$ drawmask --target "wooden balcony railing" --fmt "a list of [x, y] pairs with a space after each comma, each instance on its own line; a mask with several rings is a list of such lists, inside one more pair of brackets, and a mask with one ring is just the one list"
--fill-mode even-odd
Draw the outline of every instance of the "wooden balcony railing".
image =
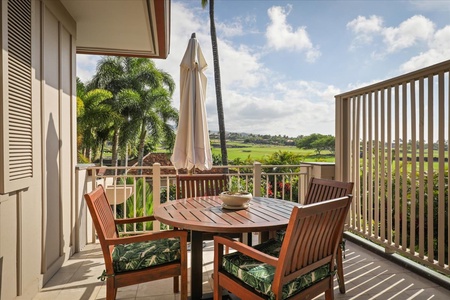
[[[128, 218], [149, 215], [162, 203], [175, 199], [175, 191], [176, 175], [173, 167], [164, 167], [157, 163], [150, 167], [89, 167], [85, 169], [85, 180], [79, 169], [78, 173], [79, 191], [83, 191], [77, 198], [81, 199], [78, 205], [78, 213], [77, 220], [79, 220], [77, 241], [79, 250], [87, 242], [95, 242], [95, 233], [89, 221], [89, 217], [83, 205], [82, 194], [93, 189], [99, 184], [104, 185], [116, 218]], [[310, 176], [334, 178], [334, 164], [304, 163], [297, 165], [263, 165], [257, 162], [252, 165], [230, 166], [225, 167], [219, 166], [214, 166], [210, 173], [222, 173], [222, 169], [227, 169], [230, 185], [238, 186], [240, 190], [251, 192], [255, 196], [262, 196], [283, 199], [302, 203]], [[156, 221], [147, 223], [144, 228], [140, 227], [126, 227], [119, 229], [124, 233], [133, 233], [158, 230], [165, 227]]]
[[450, 275], [449, 265], [450, 255], [448, 249], [450, 234], [448, 227], [450, 216], [448, 186], [449, 179], [448, 166], [450, 131], [450, 60], [436, 65], [375, 84], [344, 93], [336, 96], [336, 179], [355, 181], [354, 198], [348, 226], [350, 230], [384, 246], [387, 252], [396, 252]]

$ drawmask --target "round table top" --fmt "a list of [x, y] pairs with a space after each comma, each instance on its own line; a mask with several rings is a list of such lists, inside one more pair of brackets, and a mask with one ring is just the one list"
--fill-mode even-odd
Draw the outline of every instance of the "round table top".
[[161, 222], [178, 228], [204, 232], [225, 233], [235, 233], [257, 231], [270, 231], [285, 228], [288, 223], [293, 207], [301, 205], [294, 202], [270, 198], [255, 197], [248, 203], [248, 207], [244, 209], [232, 210], [222, 207], [222, 202], [218, 196], [203, 196], [170, 201], [160, 205], [154, 212], [155, 218]]

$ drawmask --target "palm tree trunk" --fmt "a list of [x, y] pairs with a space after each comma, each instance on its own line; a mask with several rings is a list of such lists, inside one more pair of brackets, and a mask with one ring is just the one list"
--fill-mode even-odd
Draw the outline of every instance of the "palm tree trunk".
[[100, 160], [99, 158], [100, 162], [100, 166], [103, 166], [103, 156], [105, 141], [102, 141], [101, 145], [100, 156]]
[[83, 152], [85, 157], [90, 161], [88, 162], [91, 162], [91, 158], [90, 154], [91, 150], [90, 152], [90, 147], [86, 147]]
[[209, 0], [210, 7], [209, 11], [210, 17], [210, 28], [213, 54], [214, 72], [216, 96], [217, 107], [219, 128], [219, 133], [221, 149], [222, 163], [224, 166], [228, 165], [228, 161], [226, 143], [226, 136], [225, 127], [223, 106], [222, 102], [221, 83], [220, 70], [218, 48], [216, 32], [214, 17], [214, 0]]
[[[115, 129], [114, 132], [113, 136], [113, 140], [112, 149], [111, 148], [112, 155], [111, 166], [113, 167], [117, 167], [118, 149], [119, 130], [120, 129]], [[117, 168], [115, 168], [115, 175], [117, 175]]]

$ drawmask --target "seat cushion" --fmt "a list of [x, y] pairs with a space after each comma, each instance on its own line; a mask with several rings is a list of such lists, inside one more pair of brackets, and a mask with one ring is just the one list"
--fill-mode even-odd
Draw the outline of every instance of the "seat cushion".
[[[230, 254], [224, 255], [222, 267], [225, 271], [233, 275], [244, 282], [252, 288], [269, 297], [269, 299], [276, 299], [272, 291], [272, 283], [276, 269], [272, 266], [258, 261], [248, 256], [242, 254], [238, 252], [235, 252]], [[330, 273], [328, 265], [324, 265], [305, 275], [301, 276], [290, 282], [283, 287], [282, 298], [283, 300], [301, 291], [316, 282], [330, 276]], [[275, 257], [278, 257], [281, 249], [281, 243], [275, 239], [271, 239], [254, 247], [255, 249]]]
[[118, 245], [114, 248], [112, 255], [113, 267], [116, 273], [136, 270], [180, 260], [181, 256], [180, 246], [180, 242], [178, 238], [170, 238], [153, 241], [148, 241], [144, 242]]
[[276, 234], [275, 239], [279, 241], [281, 244], [283, 241], [284, 237], [286, 233], [286, 230], [280, 230], [276, 231]]

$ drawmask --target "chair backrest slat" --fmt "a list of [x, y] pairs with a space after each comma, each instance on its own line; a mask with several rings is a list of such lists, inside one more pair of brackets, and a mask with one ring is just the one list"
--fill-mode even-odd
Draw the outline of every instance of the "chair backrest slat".
[[353, 186], [353, 182], [343, 182], [334, 180], [317, 178], [312, 177], [310, 181], [305, 199], [304, 204], [310, 204], [341, 197], [352, 194]]
[[118, 234], [114, 219], [112, 208], [111, 208], [104, 189], [102, 185], [100, 185], [90, 193], [84, 195], [87, 205], [91, 214], [95, 229], [97, 233], [102, 249], [103, 254], [105, 259], [105, 266], [108, 273], [113, 271], [108, 269], [112, 267], [111, 260], [111, 253], [113, 249], [113, 246], [107, 246], [105, 242], [104, 242], [106, 238], [117, 238]]
[[176, 197], [177, 199], [194, 197], [199, 196], [214, 196], [219, 194], [227, 189], [228, 180], [228, 176], [225, 174], [193, 174], [191, 175], [177, 175], [176, 192]]
[[281, 290], [283, 285], [299, 276], [304, 275], [312, 271], [321, 266], [328, 264], [330, 274], [334, 269], [334, 262], [336, 251], [340, 241], [345, 219], [349, 209], [352, 197], [351, 194], [347, 196], [302, 206], [293, 209], [280, 252], [279, 259], [279, 266], [276, 270], [273, 283], [273, 292], [281, 294]]

